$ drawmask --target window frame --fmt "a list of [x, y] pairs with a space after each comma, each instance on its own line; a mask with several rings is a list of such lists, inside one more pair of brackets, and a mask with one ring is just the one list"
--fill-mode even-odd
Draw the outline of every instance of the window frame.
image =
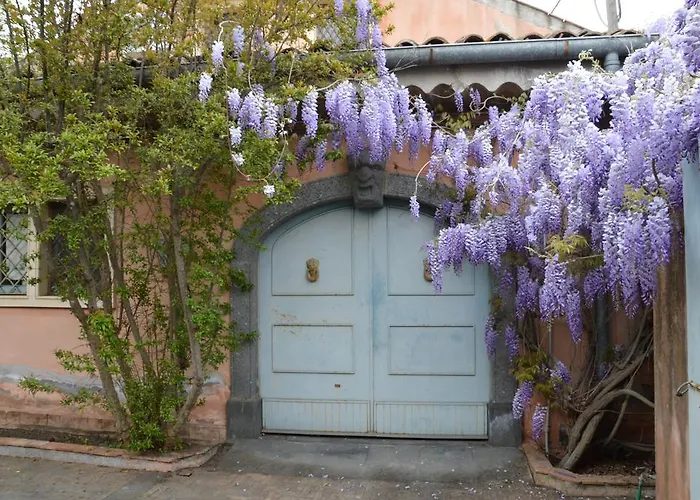
[[[26, 286], [26, 294], [4, 295], [0, 294], [0, 309], [5, 308], [43, 308], [66, 309], [70, 309], [70, 303], [58, 296], [46, 295], [41, 294], [42, 283], [40, 282], [42, 273], [46, 268], [43, 261], [42, 254], [42, 243], [38, 242], [35, 238], [29, 237], [27, 240], [27, 255], [37, 254], [38, 258], [30, 262], [27, 267], [26, 274], [27, 283]], [[33, 221], [30, 216], [28, 219], [28, 231], [30, 235], [35, 233]], [[115, 220], [115, 213], [113, 207], [110, 210], [110, 223], [114, 230]], [[104, 189], [105, 194], [110, 194], [114, 188], [105, 186]], [[64, 202], [65, 200], [58, 199], [52, 201], [59, 202]]]

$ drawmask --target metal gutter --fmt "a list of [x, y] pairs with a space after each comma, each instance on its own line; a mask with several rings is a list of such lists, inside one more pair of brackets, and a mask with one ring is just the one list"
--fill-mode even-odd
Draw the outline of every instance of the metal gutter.
[[611, 53], [617, 54], [621, 60], [631, 53], [646, 46], [652, 41], [658, 39], [658, 35], [618, 35], [614, 36], [595, 36], [563, 38], [446, 44], [440, 45], [425, 45], [413, 47], [393, 47], [385, 49], [387, 66], [391, 71], [409, 67], [527, 62], [566, 61], [577, 59], [581, 52], [590, 51], [594, 58], [603, 59]]

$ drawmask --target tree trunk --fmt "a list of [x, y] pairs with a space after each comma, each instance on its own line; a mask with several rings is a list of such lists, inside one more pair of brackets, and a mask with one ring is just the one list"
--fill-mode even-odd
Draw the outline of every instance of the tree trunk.
[[655, 394], [656, 496], [660, 499], [686, 500], [690, 498], [689, 483], [689, 469], [688, 430], [689, 426], [688, 399], [676, 397], [676, 390], [688, 378], [687, 355], [686, 303], [684, 248], [678, 248], [674, 254], [670, 263], [660, 271], [658, 294], [654, 309], [654, 376]]
[[178, 412], [175, 423], [168, 434], [171, 440], [176, 439], [181, 429], [189, 418], [190, 413], [199, 399], [204, 383], [204, 370], [201, 351], [201, 346], [192, 317], [192, 312], [189, 301], [188, 282], [188, 274], [182, 250], [180, 199], [178, 192], [180, 188], [176, 187], [170, 201], [171, 213], [171, 229], [178, 289], [189, 342], [191, 366], [194, 373], [192, 379], [190, 390], [184, 403]]

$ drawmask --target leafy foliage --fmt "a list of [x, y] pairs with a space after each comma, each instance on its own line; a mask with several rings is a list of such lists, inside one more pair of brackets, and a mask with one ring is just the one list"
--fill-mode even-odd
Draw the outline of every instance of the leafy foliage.
[[[295, 162], [294, 141], [296, 112], [270, 119], [281, 108], [305, 99], [311, 89], [349, 78], [364, 80], [375, 78], [371, 56], [361, 50], [341, 59], [336, 52], [356, 48], [357, 10], [350, 4], [340, 17], [329, 4], [315, 0], [215, 2], [61, 1], [33, 0], [24, 6], [4, 1], [0, 51], [10, 57], [1, 61], [0, 93], [0, 208], [28, 214], [31, 223], [21, 237], [36, 239], [43, 251], [26, 257], [30, 264], [48, 267], [39, 286], [68, 302], [81, 327], [82, 351], [56, 351], [60, 365], [69, 372], [99, 376], [101, 389], [63, 392], [64, 405], [104, 407], [114, 415], [124, 445], [140, 451], [177, 447], [192, 409], [203, 402], [202, 392], [207, 376], [256, 333], [239, 331], [229, 321], [228, 289], [251, 289], [244, 273], [231, 269], [234, 239], [243, 237], [236, 228], [256, 206], [256, 194], [265, 193], [268, 204], [291, 201], [299, 182], [277, 166]], [[265, 91], [266, 135], [244, 129], [234, 144], [229, 133], [233, 118], [226, 95], [233, 87], [255, 97], [258, 88]], [[212, 89], [201, 87], [202, 52], [218, 66]], [[20, 384], [32, 394], [60, 389], [29, 377]], [[312, 143], [316, 147], [332, 132], [323, 123]], [[339, 158], [337, 147], [322, 157]], [[316, 36], [319, 27], [324, 27], [326, 35]], [[376, 15], [386, 11], [375, 4]]]

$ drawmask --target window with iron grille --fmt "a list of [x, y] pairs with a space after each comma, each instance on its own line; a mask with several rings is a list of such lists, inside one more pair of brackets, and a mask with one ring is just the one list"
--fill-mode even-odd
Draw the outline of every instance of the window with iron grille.
[[[39, 242], [32, 236], [34, 232], [32, 221], [26, 214], [0, 209], [0, 307], [37, 307], [64, 308], [70, 305], [61, 297], [58, 284], [77, 269], [78, 264], [69, 251], [66, 239], [60, 235]], [[87, 248], [96, 283], [102, 284], [102, 270], [98, 242], [94, 242], [95, 248]], [[46, 214], [50, 219], [67, 216], [67, 205], [65, 201], [52, 201], [45, 206]], [[30, 257], [38, 259], [30, 263]], [[110, 285], [107, 279], [105, 286]]]
[[0, 295], [27, 295], [28, 276], [26, 260], [28, 254], [27, 229], [27, 222], [26, 215], [5, 210], [0, 210]]

